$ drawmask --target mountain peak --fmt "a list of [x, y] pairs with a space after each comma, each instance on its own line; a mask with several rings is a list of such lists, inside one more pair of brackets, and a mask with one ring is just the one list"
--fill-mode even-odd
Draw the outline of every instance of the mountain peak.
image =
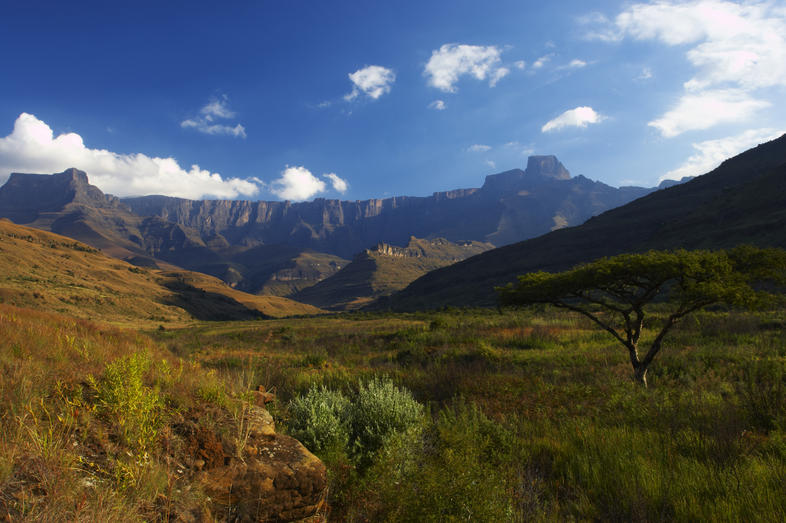
[[73, 167], [67, 169], [61, 173], [57, 173], [53, 175], [59, 177], [63, 178], [68, 179], [80, 185], [89, 185], [88, 178], [86, 172], [85, 172]]
[[534, 175], [561, 180], [567, 180], [571, 178], [570, 173], [554, 155], [543, 155], [539, 156], [529, 156], [526, 171], [527, 175]]
[[0, 208], [4, 209], [15, 222], [24, 223], [34, 220], [38, 213], [56, 211], [60, 210], [70, 203], [78, 203], [101, 207], [114, 205], [114, 197], [107, 197], [96, 187], [89, 184], [88, 178], [85, 172], [75, 168], [70, 168], [60, 173], [50, 174], [38, 174], [12, 173], [7, 181], [0, 189]]

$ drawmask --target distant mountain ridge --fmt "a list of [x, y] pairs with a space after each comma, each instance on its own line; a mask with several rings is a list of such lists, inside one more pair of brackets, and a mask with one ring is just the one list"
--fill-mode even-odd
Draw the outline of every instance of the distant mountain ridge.
[[383, 199], [348, 201], [317, 199], [308, 202], [221, 200], [190, 200], [161, 196], [150, 196], [121, 199], [133, 212], [141, 216], [157, 217], [198, 231], [203, 239], [222, 237], [230, 244], [284, 244], [311, 249], [347, 258], [379, 242], [404, 246], [412, 235], [421, 238], [442, 237], [452, 241], [485, 241], [499, 246], [539, 235], [549, 230], [579, 224], [594, 215], [652, 192], [655, 188], [625, 187], [618, 189], [582, 176], [571, 178], [566, 168], [553, 156], [530, 156], [526, 170], [515, 169], [486, 177], [483, 187], [434, 193], [431, 197], [400, 196]]
[[181, 267], [218, 277], [241, 291], [262, 294], [292, 295], [337, 273], [357, 254], [378, 243], [404, 247], [412, 236], [427, 239], [443, 238], [452, 242], [486, 242], [496, 247], [580, 223], [594, 215], [654, 191], [655, 188], [624, 187], [618, 189], [582, 176], [573, 177], [555, 156], [531, 156], [525, 170], [515, 169], [486, 177], [483, 187], [440, 192], [428, 197], [405, 196], [357, 201], [317, 199], [309, 202], [218, 200], [190, 200], [160, 196], [118, 199], [89, 184], [87, 174], [74, 168], [52, 175], [13, 173], [0, 190], [0, 215], [19, 223], [69, 236], [103, 250], [111, 255], [141, 266], [164, 268]]
[[699, 248], [726, 248], [745, 243], [766, 247], [786, 247], [786, 134], [777, 139], [760, 145], [724, 162], [715, 170], [682, 184], [663, 189], [594, 217], [582, 225], [555, 231], [542, 236], [489, 251], [423, 276], [398, 293], [380, 301], [375, 307], [411, 310], [449, 305], [493, 305], [496, 301], [494, 287], [514, 280], [517, 275], [538, 270], [556, 271], [566, 269], [576, 264], [624, 252], [638, 252], [650, 249]]

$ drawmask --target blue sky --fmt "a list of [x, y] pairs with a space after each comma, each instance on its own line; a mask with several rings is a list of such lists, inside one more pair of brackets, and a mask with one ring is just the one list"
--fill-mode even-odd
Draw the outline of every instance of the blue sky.
[[412, 2], [310, 1], [208, 2], [40, 2], [33, 0], [5, 5], [0, 23], [0, 183], [13, 171], [54, 172], [73, 166], [87, 171], [93, 184], [117, 195], [166, 194], [193, 198], [310, 199], [315, 197], [361, 199], [399, 195], [428, 195], [435, 191], [480, 186], [486, 174], [524, 166], [528, 154], [555, 154], [571, 172], [616, 185], [656, 185], [662, 178], [704, 173], [725, 158], [786, 131], [786, 31], [786, 6], [781, 2], [735, 2], [715, 0], [683, 2], [491, 1]]

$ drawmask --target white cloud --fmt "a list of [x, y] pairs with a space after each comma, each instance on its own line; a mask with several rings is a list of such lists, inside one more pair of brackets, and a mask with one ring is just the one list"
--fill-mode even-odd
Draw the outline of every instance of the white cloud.
[[539, 69], [543, 67], [544, 65], [550, 61], [553, 55], [554, 54], [548, 54], [550, 55], [546, 55], [542, 56], [535, 61], [532, 65], [532, 69]]
[[236, 112], [230, 110], [228, 106], [228, 97], [225, 95], [218, 99], [214, 99], [200, 109], [200, 113], [209, 121], [211, 121], [215, 118], [228, 119], [236, 117]]
[[236, 113], [228, 108], [228, 97], [224, 94], [222, 97], [213, 99], [200, 109], [199, 116], [183, 120], [180, 124], [182, 128], [187, 128], [194, 129], [204, 134], [213, 135], [225, 135], [246, 138], [246, 133], [245, 128], [242, 124], [229, 125], [215, 122], [219, 119], [231, 119], [235, 117]]
[[457, 92], [455, 85], [461, 76], [469, 75], [479, 80], [489, 79], [490, 86], [494, 87], [498, 81], [509, 73], [509, 69], [501, 65], [501, 50], [495, 46], [481, 46], [451, 43], [442, 45], [438, 50], [434, 50], [423, 71], [429, 85], [446, 92]]
[[326, 186], [324, 182], [315, 177], [309, 170], [302, 166], [297, 166], [293, 167], [287, 166], [285, 170], [281, 173], [281, 177], [273, 181], [271, 185], [271, 192], [282, 199], [296, 201], [306, 200], [325, 190]]
[[521, 60], [514, 62], [514, 64], [513, 64], [516, 68], [521, 70], [525, 69], [526, 65], [526, 62], [522, 60]]
[[567, 127], [578, 127], [583, 128], [590, 124], [598, 123], [606, 118], [590, 107], [586, 106], [581, 106], [564, 112], [560, 115], [543, 125], [540, 131], [545, 132], [557, 131]]
[[256, 195], [259, 191], [258, 185], [250, 181], [236, 178], [224, 178], [220, 174], [201, 169], [198, 165], [192, 165], [190, 170], [183, 169], [174, 158], [150, 157], [140, 153], [122, 154], [100, 149], [91, 149], [85, 146], [82, 137], [75, 133], [65, 133], [55, 137], [51, 128], [32, 114], [22, 113], [16, 120], [11, 134], [0, 139], [0, 182], [4, 181], [11, 172], [54, 173], [73, 167], [86, 171], [92, 184], [109, 193], [119, 196], [133, 196], [157, 194], [194, 199], [207, 197], [230, 198]]
[[507, 76], [510, 72], [509, 68], [504, 67], [500, 67], [493, 72], [490, 79], [489, 83], [490, 87], [495, 87], [499, 80]]
[[187, 119], [181, 122], [181, 127], [186, 128], [193, 128], [204, 134], [213, 135], [228, 135], [238, 137], [246, 138], [245, 126], [238, 124], [234, 126], [219, 124], [214, 124], [210, 123], [205, 119], [197, 118], [199, 119]]
[[489, 168], [495, 169], [496, 167], [496, 163], [492, 160], [486, 160], [485, 162], [487, 166], [491, 167]]
[[[733, 105], [724, 104], [724, 117], [711, 124], [704, 119], [693, 125], [682, 125], [679, 132], [665, 136], [673, 136], [687, 130], [704, 128], [730, 120], [739, 121], [750, 118], [754, 112], [770, 104], [753, 98], [758, 89], [776, 86], [786, 86], [786, 10], [778, 2], [756, 1], [737, 3], [724, 0], [696, 0], [685, 2], [661, 1], [656, 3], [631, 5], [618, 15], [613, 22], [600, 16], [587, 20], [599, 28], [587, 36], [607, 41], [620, 40], [627, 36], [639, 40], [655, 40], [671, 46], [682, 46], [686, 48], [685, 58], [695, 67], [695, 74], [684, 83], [683, 101], [690, 95], [693, 100], [720, 92], [737, 92], [737, 97], [747, 102], [737, 104], [738, 114], [728, 114]], [[692, 115], [697, 116], [688, 104], [681, 102], [677, 105], [686, 111], [684, 116], [676, 116], [674, 108], [661, 119], [677, 119], [687, 122]]]
[[587, 62], [583, 60], [579, 59], [574, 59], [566, 66], [569, 68], [582, 68], [586, 66]]
[[492, 146], [481, 144], [474, 144], [467, 148], [468, 152], [486, 152], [490, 150]]
[[725, 90], [711, 90], [698, 93], [688, 93], [683, 95], [676, 106], [671, 109], [659, 118], [648, 123], [652, 127], [658, 129], [663, 136], [668, 138], [676, 136], [686, 131], [707, 129], [721, 123], [728, 123], [743, 122], [749, 118], [757, 111], [770, 105], [767, 101], [754, 99], [742, 90], [734, 89]]
[[660, 177], [659, 182], [668, 179], [678, 180], [686, 176], [694, 176], [704, 174], [715, 168], [723, 161], [761, 143], [769, 141], [782, 135], [784, 131], [777, 131], [771, 128], [747, 130], [739, 135], [691, 144], [697, 152], [686, 160], [682, 165]]
[[396, 76], [393, 70], [377, 65], [371, 65], [360, 69], [347, 75], [353, 84], [353, 88], [351, 92], [344, 96], [345, 101], [351, 101], [358, 97], [361, 92], [375, 100], [390, 92], [393, 83], [395, 82]]
[[348, 184], [346, 180], [340, 177], [334, 173], [323, 174], [323, 177], [329, 179], [334, 190], [342, 194], [346, 192], [348, 188]]
[[435, 100], [428, 105], [428, 108], [436, 110], [441, 111], [446, 109], [446, 105], [444, 101], [439, 99]]

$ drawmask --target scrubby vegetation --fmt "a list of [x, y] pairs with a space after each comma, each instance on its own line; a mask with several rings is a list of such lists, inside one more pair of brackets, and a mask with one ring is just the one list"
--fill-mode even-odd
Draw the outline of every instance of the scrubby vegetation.
[[[251, 381], [227, 380], [193, 362], [178, 358], [145, 335], [57, 315], [0, 304], [0, 506], [0, 517], [9, 520], [125, 521], [212, 518], [207, 498], [194, 478], [193, 434], [189, 432], [193, 418], [214, 431], [228, 450], [242, 452], [237, 441], [233, 414], [245, 405]], [[200, 392], [211, 386], [220, 391], [221, 402], [207, 403]]]
[[[505, 521], [572, 519], [613, 520], [782, 520], [786, 514], [786, 345], [786, 315], [781, 311], [743, 312], [723, 309], [698, 312], [674, 328], [649, 375], [650, 389], [643, 389], [630, 378], [630, 362], [614, 340], [579, 314], [544, 307], [538, 311], [455, 310], [407, 315], [345, 315], [307, 319], [206, 325], [191, 330], [156, 332], [151, 334], [174, 353], [216, 371], [219, 378], [234, 382], [251, 373], [264, 385], [277, 387], [278, 401], [270, 407], [281, 428], [301, 438], [329, 466], [331, 521], [433, 521], [456, 520]], [[375, 450], [361, 460], [354, 443], [359, 435], [353, 412], [374, 412], [359, 398], [374, 389], [380, 405], [423, 405], [424, 415], [371, 438]], [[387, 401], [391, 393], [413, 399]], [[386, 418], [376, 413], [362, 423]], [[643, 340], [655, 336], [645, 328]], [[656, 320], [666, 313], [655, 309]]]
[[[214, 513], [196, 478], [199, 465], [193, 456], [194, 445], [221, 445], [228, 455], [242, 459], [248, 435], [248, 404], [258, 386], [277, 391], [277, 400], [267, 405], [282, 430], [299, 438], [329, 466], [329, 520], [346, 521], [713, 520], [783, 520], [786, 514], [786, 314], [782, 310], [751, 312], [722, 309], [699, 311], [672, 329], [644, 390], [630, 378], [630, 362], [616, 341], [581, 314], [547, 307], [526, 311], [454, 310], [413, 314], [356, 314], [294, 319], [199, 324], [187, 329], [122, 330], [60, 316], [0, 304], [0, 515], [14, 519], [151, 520], [184, 518], [231, 519], [232, 513]], [[650, 314], [660, 321], [668, 311], [656, 306]], [[645, 327], [643, 343], [656, 335]]]

